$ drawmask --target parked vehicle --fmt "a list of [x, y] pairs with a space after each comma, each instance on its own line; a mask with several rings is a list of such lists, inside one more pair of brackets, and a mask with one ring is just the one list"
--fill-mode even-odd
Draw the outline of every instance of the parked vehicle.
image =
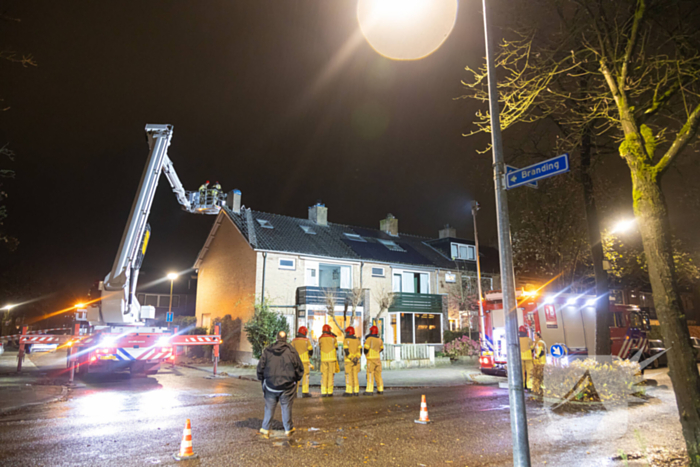
[[[518, 327], [525, 327], [532, 340], [536, 332], [540, 333], [548, 348], [555, 344], [562, 344], [568, 351], [567, 360], [574, 358], [584, 358], [594, 353], [596, 324], [595, 297], [577, 294], [540, 294], [518, 291], [516, 295], [518, 302]], [[499, 290], [485, 293], [485, 299], [482, 303], [483, 314], [480, 318], [481, 351], [480, 364], [482, 373], [502, 376], [506, 375], [507, 364], [505, 328], [505, 316], [502, 303], [502, 294]], [[647, 316], [636, 306], [610, 304], [610, 335], [612, 356], [624, 359], [630, 358], [641, 349], [646, 349], [648, 344], [647, 335], [649, 328]], [[697, 346], [700, 350], [700, 339]]]
[[4, 352], [4, 342], [0, 341], [0, 354], [1, 356]]
[[[665, 350], [665, 346], [662, 340], [649, 340], [649, 348], [645, 358], [653, 357], [653, 356], [662, 352]], [[665, 353], [652, 362], [650, 366], [653, 368], [658, 368], [661, 366], [667, 366], [668, 362], [667, 357], [667, 353]]]

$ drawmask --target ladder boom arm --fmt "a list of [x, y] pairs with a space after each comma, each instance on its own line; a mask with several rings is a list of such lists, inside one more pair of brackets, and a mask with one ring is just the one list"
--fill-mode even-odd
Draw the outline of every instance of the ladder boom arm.
[[159, 178], [165, 162], [170, 160], [167, 157], [167, 149], [170, 144], [173, 129], [172, 125], [158, 125], [148, 124], [145, 128], [150, 151], [149, 157], [138, 188], [111, 272], [107, 276], [104, 281], [105, 290], [115, 290], [124, 289], [127, 294], [129, 293], [129, 280], [132, 266], [136, 258], [150, 213]]
[[163, 163], [163, 171], [170, 184], [179, 204], [182, 205], [183, 209], [189, 212], [195, 212], [194, 208], [186, 196], [186, 192], [176, 172], [173, 163], [166, 154]]

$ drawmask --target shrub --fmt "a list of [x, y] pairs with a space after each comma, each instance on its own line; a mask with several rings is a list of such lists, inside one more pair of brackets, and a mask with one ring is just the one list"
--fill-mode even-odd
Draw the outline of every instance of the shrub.
[[479, 354], [480, 348], [478, 341], [472, 340], [466, 335], [445, 344], [443, 348], [444, 354], [451, 358], [455, 358], [459, 356], [474, 356]]
[[253, 348], [253, 356], [257, 359], [259, 359], [264, 348], [275, 341], [277, 333], [281, 331], [286, 331], [289, 335], [289, 329], [287, 321], [284, 316], [270, 310], [268, 302], [266, 300], [261, 304], [256, 304], [254, 314], [249, 321], [245, 323], [244, 327], [248, 340]]
[[611, 362], [602, 362], [591, 359], [575, 360], [569, 365], [564, 367], [551, 365], [546, 365], [544, 369], [544, 380], [542, 389], [545, 396], [555, 398], [586, 402], [596, 402], [619, 401], [627, 399], [631, 395], [643, 392], [640, 386], [635, 386], [642, 381], [639, 364], [628, 360], [622, 360], [616, 359]]
[[460, 338], [466, 335], [467, 336], [474, 340], [479, 340], [478, 330], [472, 329], [470, 336], [470, 328], [467, 327], [453, 331], [449, 330], [444, 331], [443, 336], [443, 342], [448, 343], [455, 340]]

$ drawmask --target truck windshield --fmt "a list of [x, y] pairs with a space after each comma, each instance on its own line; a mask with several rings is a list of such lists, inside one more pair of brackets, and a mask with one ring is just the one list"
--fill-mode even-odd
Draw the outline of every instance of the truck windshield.
[[643, 319], [639, 313], [635, 312], [631, 312], [630, 315], [630, 327], [641, 329], [645, 329], [646, 327]]

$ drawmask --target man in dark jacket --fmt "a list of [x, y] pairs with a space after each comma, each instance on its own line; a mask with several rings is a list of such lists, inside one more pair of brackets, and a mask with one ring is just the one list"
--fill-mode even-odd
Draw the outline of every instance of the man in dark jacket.
[[262, 385], [265, 402], [265, 409], [264, 418], [260, 432], [264, 437], [269, 438], [270, 425], [278, 402], [280, 402], [283, 422], [286, 435], [290, 437], [294, 430], [292, 418], [292, 407], [297, 391], [297, 383], [302, 379], [304, 372], [304, 367], [299, 355], [292, 345], [287, 343], [287, 333], [281, 330], [276, 337], [278, 341], [264, 350], [257, 367], [257, 379], [262, 381]]

